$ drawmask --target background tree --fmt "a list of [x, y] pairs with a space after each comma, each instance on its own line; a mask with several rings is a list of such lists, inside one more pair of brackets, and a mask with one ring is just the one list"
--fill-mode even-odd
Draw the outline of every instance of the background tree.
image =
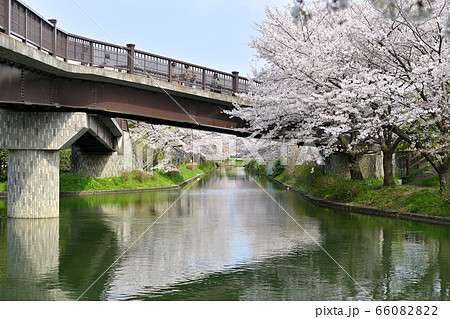
[[[447, 156], [442, 152], [446, 149], [448, 154], [448, 102], [448, 81], [449, 55], [448, 44], [442, 32], [442, 27], [448, 14], [448, 5], [446, 1], [437, 0], [430, 3], [428, 8], [421, 11], [426, 13], [425, 17], [419, 18], [420, 14], [411, 10], [403, 10], [401, 6], [390, 12], [389, 19], [384, 18], [377, 10], [370, 10], [365, 6], [354, 2], [342, 17], [352, 28], [345, 38], [352, 44], [352, 61], [359, 64], [361, 70], [353, 81], [353, 85], [359, 83], [352, 90], [365, 94], [361, 102], [368, 104], [376, 113], [367, 118], [373, 121], [363, 125], [373, 128], [371, 134], [380, 146], [384, 156], [385, 185], [393, 185], [392, 160], [393, 154], [401, 139], [412, 141], [405, 133], [415, 135], [420, 132], [423, 141], [413, 145], [431, 161], [438, 161], [428, 142], [434, 140], [434, 146], [439, 149], [439, 160]], [[432, 164], [438, 172], [443, 170], [442, 165]], [[439, 142], [435, 137], [440, 135]]]

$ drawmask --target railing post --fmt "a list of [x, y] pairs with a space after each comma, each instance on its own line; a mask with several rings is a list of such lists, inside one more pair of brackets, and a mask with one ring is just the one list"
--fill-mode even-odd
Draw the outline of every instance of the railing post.
[[42, 49], [43, 45], [43, 25], [44, 21], [45, 20], [39, 19], [39, 49]]
[[94, 41], [90, 41], [89, 43], [90, 51], [89, 62], [91, 66], [94, 66]]
[[[128, 52], [127, 67], [129, 75], [130, 74], [135, 74], [135, 44], [127, 44]], [[170, 69], [170, 64], [169, 67]]]
[[233, 76], [233, 93], [238, 93], [239, 89], [239, 73], [238, 71], [234, 71], [232, 72]]
[[52, 42], [52, 55], [55, 56], [56, 56], [57, 48], [57, 28], [56, 23], [57, 25], [57, 20], [55, 19], [49, 19], [49, 20], [53, 25]]
[[168, 81], [169, 83], [172, 82], [173, 70], [172, 62], [173, 63], [175, 63], [170, 60], [168, 60]]
[[5, 33], [8, 35], [10, 35], [11, 25], [11, 0], [6, 0], [5, 3], [6, 7], [5, 8], [5, 15], [6, 13], [5, 22]]
[[206, 71], [207, 70], [203, 69], [202, 74], [202, 82], [203, 90], [207, 89], [206, 88]]
[[65, 53], [64, 61], [66, 62], [68, 61], [69, 53], [69, 34], [66, 34], [66, 38]]

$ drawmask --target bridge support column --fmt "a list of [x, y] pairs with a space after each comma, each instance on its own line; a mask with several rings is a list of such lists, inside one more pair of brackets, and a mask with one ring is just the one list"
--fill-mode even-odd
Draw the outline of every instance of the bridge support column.
[[39, 150], [9, 150], [8, 155], [8, 203], [7, 216], [13, 218], [50, 218], [59, 216], [59, 151]]
[[[18, 112], [13, 110], [0, 108], [0, 149], [8, 149], [8, 217], [17, 218], [50, 218], [59, 216], [59, 150], [67, 148], [86, 134], [94, 134], [90, 117], [84, 113], [34, 112]], [[100, 124], [93, 127], [101, 133]], [[94, 140], [97, 141], [101, 138], [95, 134]], [[103, 145], [99, 141], [98, 145]]]

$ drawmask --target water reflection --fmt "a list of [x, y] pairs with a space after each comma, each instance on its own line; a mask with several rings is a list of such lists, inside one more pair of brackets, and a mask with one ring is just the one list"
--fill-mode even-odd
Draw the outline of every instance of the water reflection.
[[6, 279], [7, 285], [0, 285], [0, 300], [46, 300], [65, 299], [65, 294], [55, 286], [55, 278], [57, 278], [59, 263], [59, 219], [41, 219], [37, 220], [19, 219], [7, 219], [7, 274]]
[[[197, 182], [187, 193], [180, 197], [184, 190], [150, 193], [61, 198], [61, 220], [6, 220], [0, 204], [0, 300], [57, 300], [78, 298], [95, 280], [100, 279], [84, 295], [83, 300], [354, 300], [373, 298], [377, 300], [450, 300], [450, 228], [366, 216], [345, 214], [314, 206], [292, 192], [288, 192], [260, 177], [248, 175], [244, 170], [222, 170]], [[293, 222], [251, 178], [256, 179], [297, 221], [302, 227]], [[318, 242], [358, 283], [357, 285], [317, 244]], [[121, 258], [116, 259], [134, 243], [133, 247]], [[113, 264], [103, 277], [98, 277]]]
[[[288, 254], [293, 251], [318, 249], [313, 240], [320, 241], [319, 223], [308, 217], [301, 218], [306, 226], [309, 235], [285, 218], [281, 218], [275, 207], [275, 203], [268, 203], [265, 199], [266, 195], [255, 183], [250, 184], [248, 179], [214, 176], [201, 182], [199, 186], [180, 198], [174, 207], [161, 218], [135, 246], [129, 254], [119, 262], [105, 297], [109, 299], [123, 299], [144, 297], [175, 285], [196, 281], [215, 273], [228, 273], [249, 264], [260, 263], [276, 256]], [[168, 202], [163, 203], [147, 202], [147, 207], [139, 209], [140, 215], [129, 218], [127, 222], [117, 224], [118, 239], [122, 246], [127, 247], [154, 222], [150, 212], [155, 212], [158, 217], [167, 210]], [[115, 221], [122, 213], [122, 209], [109, 207], [102, 210]], [[142, 211], [149, 212], [146, 217], [142, 215]]]

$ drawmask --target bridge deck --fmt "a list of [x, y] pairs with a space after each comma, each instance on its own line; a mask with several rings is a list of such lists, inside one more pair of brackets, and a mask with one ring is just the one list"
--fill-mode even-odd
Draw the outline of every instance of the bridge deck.
[[232, 129], [245, 126], [243, 122], [236, 118], [230, 119], [222, 110], [233, 108], [233, 103], [246, 104], [243, 100], [234, 96], [196, 89], [178, 84], [105, 69], [71, 64], [60, 60], [4, 34], [0, 33], [0, 72], [2, 76], [0, 83], [0, 105], [4, 107], [13, 105], [25, 109], [38, 108], [65, 111], [83, 111], [115, 117], [140, 120], [158, 124], [165, 124], [242, 135]]
[[[82, 111], [114, 117], [140, 120], [157, 124], [165, 124], [245, 136], [249, 135], [233, 129], [246, 126], [242, 121], [236, 118], [230, 118], [222, 111], [232, 108], [234, 103], [245, 105], [245, 101], [234, 96], [238, 92], [246, 92], [250, 82], [235, 72], [231, 74], [136, 50], [133, 45], [123, 47], [69, 34], [57, 28], [55, 20], [47, 21], [20, 1], [16, 0], [0, 0], [0, 32], [0, 81], [0, 107], [18, 107], [22, 110], [37, 109], [67, 111]], [[182, 71], [185, 65], [189, 65], [197, 75], [196, 88], [186, 86]], [[221, 92], [210, 86], [213, 74], [218, 74], [222, 84]]]
[[[229, 73], [146, 52], [135, 49], [134, 43], [124, 46], [95, 40], [66, 32], [56, 27], [56, 20], [46, 20], [21, 1], [17, 0], [0, 0], [0, 31], [17, 38], [51, 55], [73, 63], [98, 67], [125, 73], [138, 75], [166, 82], [187, 84], [185, 77], [185, 66], [189, 66], [196, 74], [195, 87], [205, 90], [218, 90], [225, 94], [230, 94], [248, 91], [249, 82], [247, 78], [239, 76], [239, 72]], [[217, 89], [211, 86], [214, 74], [220, 79], [221, 88]]]

